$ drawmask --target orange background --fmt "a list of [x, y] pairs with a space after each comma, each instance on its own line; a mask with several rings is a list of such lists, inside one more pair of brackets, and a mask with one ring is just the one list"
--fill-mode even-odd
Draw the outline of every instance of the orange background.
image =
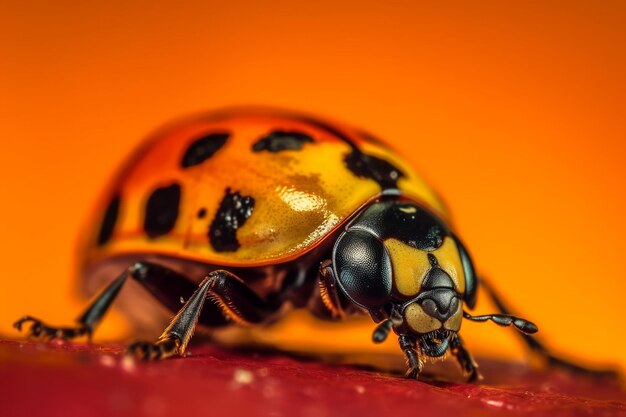
[[[540, 324], [542, 337], [558, 351], [594, 364], [626, 362], [624, 240], [626, 235], [625, 158], [625, 18], [624, 2], [461, 2], [457, 4], [411, 1], [382, 4], [319, 2], [307, 5], [284, 1], [262, 6], [239, 2], [178, 2], [177, 7], [148, 2], [59, 2], [5, 2], [0, 8], [0, 103], [2, 203], [0, 209], [2, 288], [0, 295], [0, 332], [17, 338], [9, 323], [25, 312], [56, 323], [68, 323], [85, 305], [75, 292], [74, 253], [78, 236], [105, 185], [122, 160], [157, 126], [189, 113], [238, 104], [274, 105], [329, 116], [370, 130], [402, 150], [444, 196], [480, 270], [495, 281], [519, 311]], [[519, 345], [510, 333], [490, 325], [466, 323], [462, 332], [472, 348], [482, 354], [521, 356]], [[103, 339], [120, 338], [125, 327], [120, 313], [112, 314], [96, 335]], [[479, 311], [491, 311], [487, 303]]]

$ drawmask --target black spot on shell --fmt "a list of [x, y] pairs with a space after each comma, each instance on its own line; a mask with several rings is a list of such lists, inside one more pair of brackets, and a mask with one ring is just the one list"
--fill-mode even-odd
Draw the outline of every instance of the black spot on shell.
[[186, 168], [200, 164], [214, 155], [218, 150], [224, 146], [230, 135], [229, 133], [211, 133], [200, 138], [191, 143], [187, 149], [181, 161], [181, 167]]
[[[313, 118], [303, 117], [299, 119], [326, 131], [345, 143], [351, 148], [351, 152], [345, 156], [344, 161], [347, 166], [356, 176], [374, 179], [380, 186], [383, 190], [392, 188], [397, 188], [397, 180], [405, 175], [401, 170], [389, 162], [377, 157], [363, 153], [356, 145], [352, 139], [342, 130], [328, 123]], [[377, 139], [366, 133], [364, 138], [374, 143], [380, 142]]]
[[180, 203], [181, 189], [180, 185], [175, 183], [171, 185], [155, 189], [149, 197], [146, 206], [145, 212], [144, 229], [149, 238], [154, 238], [166, 234], [174, 228], [178, 216]]
[[355, 148], [349, 154], [345, 156], [344, 161], [349, 170], [358, 176], [372, 179], [378, 183], [382, 189], [397, 188], [397, 183], [398, 179], [406, 175], [401, 170], [386, 160], [370, 155], [366, 154]]
[[250, 196], [242, 196], [238, 191], [233, 192], [227, 187], [226, 193], [221, 202], [219, 209], [214, 218], [210, 226], [208, 235], [211, 244], [216, 252], [221, 252], [236, 251], [240, 246], [236, 236], [236, 232], [246, 221], [251, 216], [254, 206], [254, 199]]
[[254, 143], [251, 149], [255, 152], [268, 151], [273, 153], [288, 150], [301, 150], [305, 143], [312, 143], [314, 142], [313, 138], [306, 134], [294, 131], [282, 131], [276, 130]]
[[197, 217], [201, 219], [204, 219], [202, 218], [206, 217], [207, 212], [206, 208], [200, 208], [197, 213]]
[[120, 200], [119, 195], [116, 195], [110, 202], [105, 213], [100, 230], [98, 237], [97, 243], [101, 246], [108, 242], [111, 237], [113, 233], [119, 212]]

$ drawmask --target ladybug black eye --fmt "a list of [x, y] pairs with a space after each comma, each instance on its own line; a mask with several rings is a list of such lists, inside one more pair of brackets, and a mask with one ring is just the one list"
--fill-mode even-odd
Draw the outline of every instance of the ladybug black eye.
[[370, 233], [362, 230], [349, 230], [338, 239], [334, 249], [333, 262], [337, 281], [346, 296], [359, 306], [373, 310], [383, 307], [390, 300], [392, 289], [392, 269], [389, 256], [383, 244], [377, 237]]

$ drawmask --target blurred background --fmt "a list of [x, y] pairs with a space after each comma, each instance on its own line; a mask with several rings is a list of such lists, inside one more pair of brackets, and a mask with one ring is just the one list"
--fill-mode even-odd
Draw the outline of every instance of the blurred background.
[[[0, 180], [2, 186], [0, 258], [2, 269], [0, 300], [0, 335], [18, 337], [10, 324], [25, 312], [58, 324], [69, 324], [85, 305], [76, 289], [76, 244], [106, 184], [127, 155], [150, 133], [163, 124], [186, 114], [234, 105], [271, 105], [326, 116], [368, 129], [402, 151], [444, 197], [480, 271], [494, 282], [519, 313], [540, 324], [541, 338], [561, 354], [592, 364], [626, 364], [625, 304], [626, 168], [625, 86], [626, 6], [622, 1], [584, 2], [571, 0], [544, 2], [369, 2], [310, 2], [275, 1], [262, 5], [249, 2], [179, 2], [174, 6], [151, 1], [121, 2], [3, 2], [0, 6]], [[486, 324], [464, 323], [463, 336], [476, 354], [522, 359], [525, 354], [512, 332]], [[103, 323], [95, 340], [127, 340], [129, 327], [120, 313], [114, 311]], [[350, 342], [369, 346], [369, 323], [364, 338], [348, 332]], [[477, 311], [490, 312], [494, 308], [486, 302]]]

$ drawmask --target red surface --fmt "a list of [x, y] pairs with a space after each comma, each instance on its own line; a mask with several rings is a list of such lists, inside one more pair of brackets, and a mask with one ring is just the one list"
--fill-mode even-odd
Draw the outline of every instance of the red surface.
[[615, 381], [595, 380], [574, 376], [562, 371], [537, 372], [520, 365], [484, 360], [480, 361], [485, 378], [481, 385], [438, 382], [419, 382], [352, 367], [325, 364], [318, 361], [303, 361], [279, 354], [239, 353], [208, 346], [192, 346], [190, 357], [151, 363], [139, 363], [123, 359], [120, 345], [44, 344], [25, 342], [0, 341], [0, 408], [2, 416], [193, 416], [197, 415], [230, 416], [266, 415], [271, 416], [324, 416], [328, 415], [377, 416], [480, 416], [503, 415], [548, 416], [626, 416], [626, 395]]

